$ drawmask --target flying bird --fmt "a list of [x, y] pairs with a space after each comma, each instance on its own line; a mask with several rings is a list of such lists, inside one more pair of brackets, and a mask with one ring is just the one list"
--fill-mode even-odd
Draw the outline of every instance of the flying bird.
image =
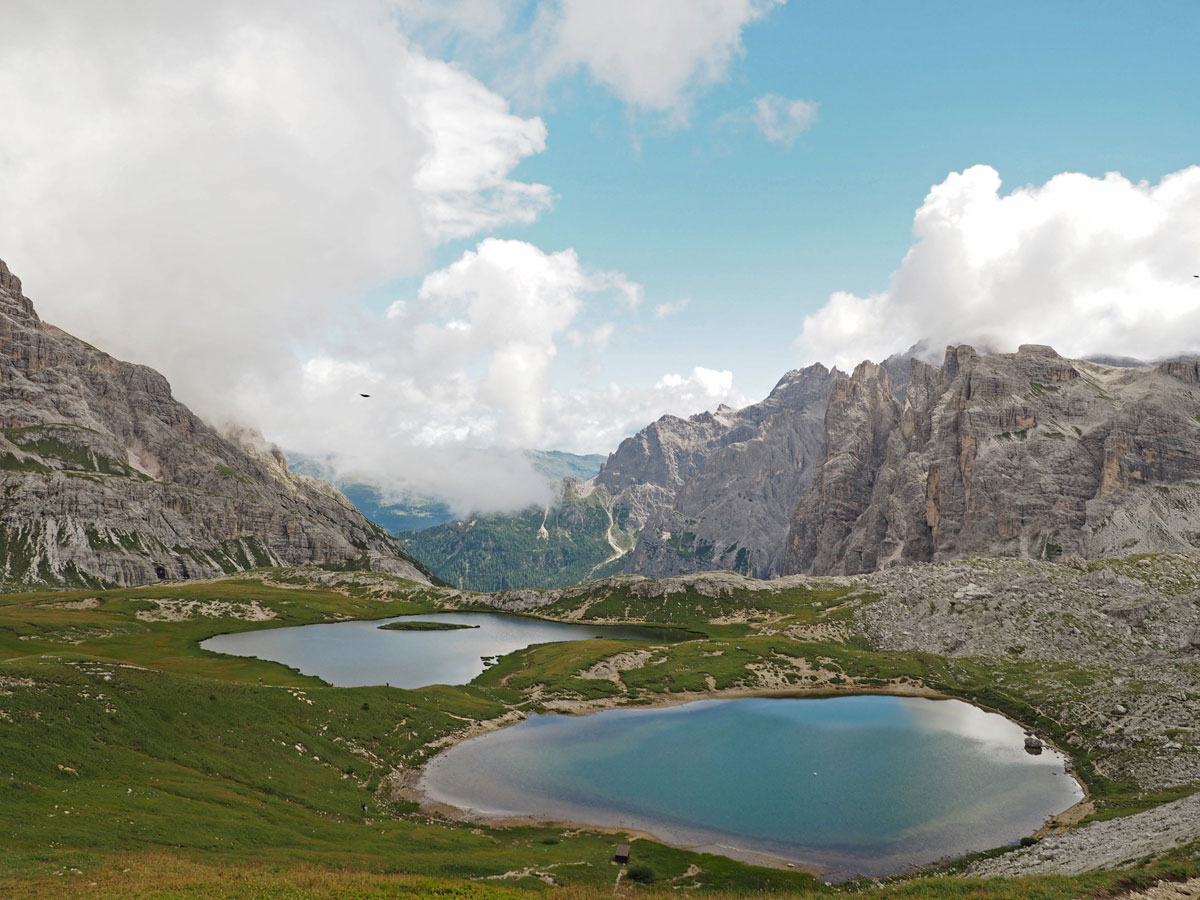
[[364, 393], [360, 393], [359, 396], [364, 398], [368, 398], [372, 396], [369, 394]]

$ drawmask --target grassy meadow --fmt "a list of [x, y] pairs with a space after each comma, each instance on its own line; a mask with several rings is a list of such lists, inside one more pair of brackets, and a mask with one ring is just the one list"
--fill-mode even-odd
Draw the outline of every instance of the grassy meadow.
[[[1098, 897], [1125, 881], [1200, 873], [1195, 847], [1137, 872], [983, 883], [950, 874], [830, 888], [799, 871], [761, 868], [636, 840], [634, 860], [653, 871], [652, 884], [635, 883], [609, 860], [619, 836], [561, 827], [483, 827], [434, 819], [392, 790], [396, 772], [412, 771], [437, 751], [435, 745], [480, 723], [516, 711], [554, 708], [556, 702], [653, 703], [683, 693], [762, 688], [764, 676], [778, 690], [864, 690], [923, 685], [1001, 709], [1055, 737], [1067, 726], [1048, 714], [1054, 697], [1107, 675], [1100, 669], [876, 653], [847, 641], [796, 639], [787, 629], [844, 622], [853, 601], [845, 591], [760, 591], [749, 597], [713, 599], [681, 594], [649, 599], [617, 594], [594, 598], [582, 620], [624, 618], [687, 629], [693, 639], [652, 645], [605, 640], [540, 645], [506, 656], [468, 686], [335, 688], [282, 665], [203, 651], [198, 642], [215, 634], [257, 628], [427, 612], [444, 607], [441, 592], [395, 579], [349, 578], [327, 586], [311, 584], [304, 572], [266, 571], [212, 582], [160, 584], [133, 589], [9, 594], [0, 602], [0, 897], [432, 897], [497, 898], [534, 896], [591, 897], [695, 891], [719, 896], [769, 893], [803, 897], [853, 890], [865, 897]], [[1074, 762], [1108, 815], [1134, 810], [1171, 797], [1145, 798], [1134, 785], [1105, 783], [1079, 754]], [[663, 662], [622, 671], [618, 680], [578, 677], [590, 667], [631, 649], [647, 650]]]

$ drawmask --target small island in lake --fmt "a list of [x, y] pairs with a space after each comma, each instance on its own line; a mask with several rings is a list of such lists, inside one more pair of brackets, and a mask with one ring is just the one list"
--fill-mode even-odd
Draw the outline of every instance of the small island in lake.
[[479, 628], [479, 625], [475, 625], [445, 622], [415, 621], [398, 621], [377, 626], [382, 630], [416, 631], [454, 630]]

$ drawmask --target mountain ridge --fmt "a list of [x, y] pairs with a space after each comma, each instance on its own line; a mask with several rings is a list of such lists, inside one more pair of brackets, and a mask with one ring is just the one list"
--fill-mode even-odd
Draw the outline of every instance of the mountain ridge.
[[1045, 345], [1022, 345], [1016, 353], [979, 355], [968, 344], [948, 348], [941, 368], [914, 359], [903, 402], [893, 396], [885, 369], [865, 362], [847, 381], [836, 385], [826, 414], [827, 456], [791, 523], [786, 571], [853, 574], [903, 564], [980, 556], [1052, 558], [1062, 555], [1088, 558], [1191, 549], [1200, 539], [1200, 366], [1195, 360], [1166, 362], [1154, 367], [1115, 367], [1065, 358]]
[[857, 574], [891, 566], [975, 556], [1098, 557], [1157, 551], [1183, 551], [1200, 545], [1200, 363], [1178, 356], [1150, 366], [1065, 359], [1050, 347], [1026, 344], [1015, 353], [978, 353], [968, 345], [948, 347], [940, 366], [916, 358], [917, 347], [879, 363], [863, 362], [850, 375], [818, 365], [786, 373], [766, 399], [737, 411], [726, 407], [685, 418], [664, 415], [621, 443], [592, 482], [610, 497], [609, 513], [637, 542], [621, 559], [621, 572], [657, 578], [724, 569], [761, 578], [793, 573]]
[[18, 278], [0, 261], [0, 488], [0, 580], [7, 584], [128, 585], [165, 579], [209, 577], [266, 565], [313, 563], [341, 567], [364, 567], [427, 582], [430, 575], [379, 527], [367, 521], [331, 484], [290, 472], [283, 454], [249, 429], [234, 429], [222, 435], [173, 398], [168, 381], [152, 368], [120, 361], [39, 319]]

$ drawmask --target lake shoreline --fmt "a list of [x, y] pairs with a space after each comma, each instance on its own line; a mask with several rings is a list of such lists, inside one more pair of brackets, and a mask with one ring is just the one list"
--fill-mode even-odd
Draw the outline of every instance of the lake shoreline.
[[[824, 880], [831, 872], [811, 863], [713, 842], [703, 843], [683, 841], [667, 832], [656, 833], [636, 828], [603, 826], [579, 821], [528, 815], [497, 814], [452, 804], [435, 798], [424, 785], [427, 771], [449, 748], [526, 720], [526, 713], [515, 709], [496, 719], [486, 720], [426, 745], [437, 752], [419, 768], [397, 769], [389, 777], [388, 792], [393, 799], [416, 803], [423, 814], [457, 823], [509, 827], [551, 825], [650, 840], [692, 852], [717, 854], [750, 864], [807, 873]], [[625, 698], [606, 697], [589, 700], [556, 700], [542, 705], [546, 712], [561, 715], [583, 715], [616, 709], [663, 709], [701, 701], [749, 698], [814, 699], [849, 696], [894, 696], [941, 700], [957, 700], [1003, 717], [1029, 734], [1029, 728], [998, 710], [938, 691], [920, 683], [905, 680], [883, 685], [825, 684], [810, 687], [794, 686], [784, 689], [756, 688], [731, 688], [722, 690], [680, 692], [648, 698], [648, 702], [622, 702]], [[1049, 817], [1035, 835], [1065, 830], [1093, 810], [1086, 784], [1068, 767], [1067, 772], [1083, 794], [1081, 799], [1066, 809]], [[895, 875], [938, 867], [939, 862], [906, 867]], [[870, 876], [837, 873], [833, 881], [845, 881]], [[1068, 756], [1043, 737], [1044, 746], [1070, 760]]]

